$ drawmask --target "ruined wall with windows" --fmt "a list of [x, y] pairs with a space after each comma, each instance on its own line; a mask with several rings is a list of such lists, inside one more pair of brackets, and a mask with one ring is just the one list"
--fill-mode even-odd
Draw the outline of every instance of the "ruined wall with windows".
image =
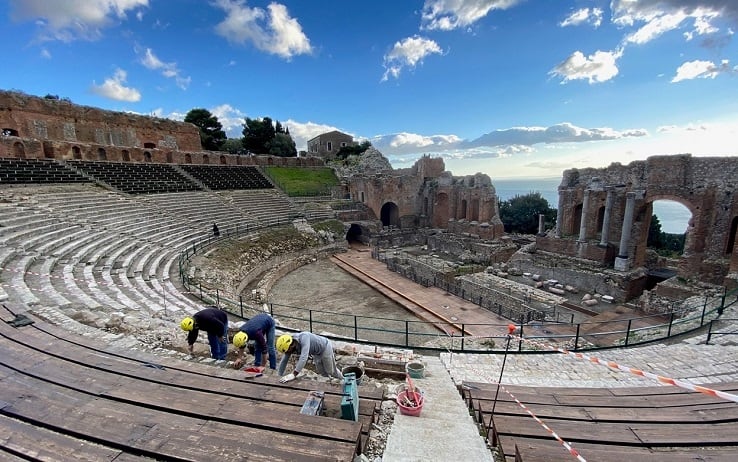
[[271, 156], [245, 156], [203, 150], [198, 127], [193, 124], [166, 119], [105, 110], [77, 105], [62, 99], [43, 98], [0, 90], [0, 157], [68, 160], [72, 159], [96, 161], [141, 162], [191, 164], [286, 166], [321, 166], [325, 164], [321, 158], [286, 158]]
[[504, 228], [499, 218], [496, 192], [489, 177], [483, 174], [455, 177], [445, 170], [443, 159], [424, 156], [408, 169], [395, 170], [390, 173], [379, 173], [371, 175], [355, 175], [350, 178], [348, 186], [350, 197], [368, 206], [382, 222], [384, 226], [399, 228], [432, 227], [460, 233], [468, 233], [484, 239], [493, 239], [501, 237], [504, 233]]
[[646, 255], [648, 232], [653, 213], [653, 201], [669, 200], [681, 203], [693, 213], [686, 232], [685, 247], [678, 269], [680, 276], [689, 279], [698, 279], [718, 284], [735, 285], [738, 257], [736, 238], [738, 227], [738, 158], [700, 157], [684, 155], [654, 156], [625, 165], [615, 163], [604, 169], [571, 169], [565, 171], [559, 189], [559, 202], [556, 228], [545, 236], [538, 237], [538, 249], [594, 261], [625, 272], [641, 267], [646, 263]]

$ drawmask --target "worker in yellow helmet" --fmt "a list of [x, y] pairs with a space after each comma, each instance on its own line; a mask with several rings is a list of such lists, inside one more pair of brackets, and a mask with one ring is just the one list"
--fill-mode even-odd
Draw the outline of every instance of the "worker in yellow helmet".
[[255, 358], [254, 365], [259, 366], [265, 364], [268, 356], [269, 364], [269, 369], [276, 369], [275, 326], [275, 321], [269, 314], [261, 313], [254, 316], [241, 326], [238, 333], [233, 337], [233, 343], [237, 350], [237, 358], [234, 364], [235, 369], [241, 367], [243, 360], [244, 350], [249, 340], [254, 341], [254, 354]]
[[[337, 369], [332, 344], [328, 338], [308, 332], [302, 332], [294, 334], [285, 334], [279, 337], [276, 342], [276, 347], [279, 352], [283, 353], [277, 372], [281, 377], [279, 381], [285, 383], [295, 379], [303, 369], [309, 357], [312, 356], [316, 372], [324, 376], [328, 376], [343, 379], [343, 377]], [[283, 375], [291, 355], [295, 353], [299, 355], [298, 359], [293, 371], [289, 374]]]
[[228, 347], [227, 339], [228, 319], [226, 312], [221, 310], [216, 307], [210, 307], [199, 311], [191, 317], [186, 317], [181, 321], [180, 326], [184, 331], [188, 332], [188, 349], [190, 354], [193, 354], [194, 345], [201, 329], [207, 332], [212, 358], [225, 361]]

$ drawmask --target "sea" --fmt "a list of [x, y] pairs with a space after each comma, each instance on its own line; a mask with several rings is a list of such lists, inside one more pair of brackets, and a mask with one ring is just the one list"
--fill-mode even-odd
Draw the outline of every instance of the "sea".
[[[550, 178], [520, 179], [501, 179], [497, 180], [491, 179], [499, 199], [505, 201], [515, 197], [537, 192], [548, 201], [550, 207], [556, 209], [558, 205], [558, 187], [561, 182], [561, 177]], [[692, 213], [683, 205], [677, 202], [664, 200], [659, 200], [653, 203], [653, 213], [658, 217], [662, 232], [673, 234], [683, 234], [686, 230]]]

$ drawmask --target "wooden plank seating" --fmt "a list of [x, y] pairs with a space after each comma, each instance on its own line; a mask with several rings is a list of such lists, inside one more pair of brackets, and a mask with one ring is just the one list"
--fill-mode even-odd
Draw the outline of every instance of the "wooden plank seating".
[[[0, 322], [0, 435], [28, 427], [58, 433], [61, 439], [73, 437], [134, 455], [171, 460], [352, 460], [372, 421], [370, 417], [357, 423], [330, 417], [317, 417], [300, 414], [307, 388], [316, 389], [316, 383], [290, 386], [281, 385], [272, 377], [244, 380], [241, 372], [180, 361], [172, 358], [155, 358], [138, 351], [136, 357], [105, 351], [110, 347], [100, 342], [72, 334], [58, 327], [37, 320], [33, 325], [16, 328]], [[328, 384], [317, 384], [326, 394], [325, 407], [338, 410], [341, 391], [339, 387]], [[366, 390], [368, 398], [362, 400], [363, 416], [372, 416], [381, 397], [373, 390]], [[30, 451], [32, 429], [25, 438], [12, 439], [23, 450]], [[0, 436], [1, 449], [13, 453], [6, 439]], [[3, 319], [13, 314], [1, 307]]]
[[[626, 460], [651, 461], [667, 460], [672, 461], [701, 460], [719, 461], [738, 460], [738, 433], [735, 429], [738, 421], [738, 403], [676, 387], [662, 386], [618, 388], [585, 388], [531, 387], [506, 385], [498, 392], [495, 384], [469, 382], [462, 385], [462, 394], [476, 420], [487, 433], [487, 437], [492, 445], [501, 447], [507, 460], [519, 462], [562, 460], [574, 459], [565, 447], [513, 400], [510, 393], [587, 460], [622, 462]], [[738, 383], [725, 383], [707, 386], [736, 394]]]

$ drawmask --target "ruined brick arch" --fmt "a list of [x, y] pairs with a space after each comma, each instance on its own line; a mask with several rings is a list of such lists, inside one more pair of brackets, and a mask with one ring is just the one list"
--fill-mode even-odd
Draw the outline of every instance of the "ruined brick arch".
[[125, 149], [121, 151], [122, 160], [126, 162], [130, 162], [130, 152], [127, 150]]
[[173, 154], [171, 151], [166, 153], [166, 163], [173, 163]]
[[185, 161], [186, 164], [190, 164], [192, 163], [192, 159], [191, 154], [187, 153], [186, 153], [184, 157]]
[[219, 159], [221, 165], [225, 165], [227, 164], [227, 160], [225, 156], [223, 155], [221, 155]]
[[104, 148], [98, 148], [97, 153], [98, 160], [102, 161], [106, 161], [107, 159], [107, 154]]
[[144, 162], [151, 162], [152, 160], [152, 156], [151, 152], [147, 151], [145, 151], [143, 155]]
[[386, 202], [381, 208], [380, 214], [380, 218], [383, 226], [389, 226], [400, 227], [399, 210], [398, 206], [393, 202]]
[[460, 208], [456, 218], [461, 219], [466, 219], [467, 215], [467, 203], [466, 199], [462, 199]]
[[15, 157], [20, 158], [22, 159], [26, 157], [25, 154], [25, 146], [20, 142], [15, 142], [13, 145], [13, 149]]
[[73, 146], [72, 149], [73, 159], [81, 160], [82, 159], [82, 155], [81, 148], [78, 146]]
[[479, 200], [475, 198], [471, 200], [470, 217], [469, 217], [471, 221], [479, 221], [480, 212], [479, 201]]
[[432, 223], [434, 227], [439, 228], [445, 228], [449, 219], [449, 196], [445, 193], [438, 193], [435, 198], [435, 203], [433, 209], [433, 216]]
[[580, 229], [582, 216], [583, 204], [579, 203], [574, 207], [573, 214], [573, 218], [571, 222], [571, 228], [567, 230], [569, 234], [574, 235], [578, 235]]
[[206, 154], [205, 153], [202, 157], [202, 163], [207, 165], [208, 164], [210, 163], [210, 159], [208, 155]]

